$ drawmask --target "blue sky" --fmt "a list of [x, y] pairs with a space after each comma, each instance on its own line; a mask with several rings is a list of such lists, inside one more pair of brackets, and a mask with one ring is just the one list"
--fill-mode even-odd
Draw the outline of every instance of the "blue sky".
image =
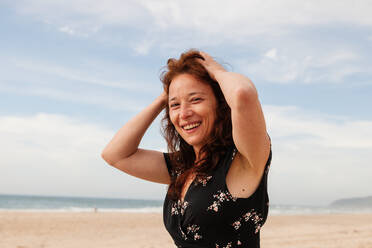
[[[372, 16], [372, 1], [312, 1], [306, 4], [294, 1], [234, 1], [227, 3], [223, 1], [157, 1], [100, 1], [68, 0], [62, 1], [21, 0], [0, 2], [0, 124], [1, 136], [0, 193], [17, 194], [60, 195], [160, 199], [164, 198], [166, 186], [136, 179], [109, 166], [101, 159], [100, 152], [122, 125], [161, 93], [159, 75], [168, 58], [177, 56], [192, 47], [208, 52], [229, 69], [246, 75], [252, 79], [258, 89], [273, 147], [273, 159], [269, 180], [270, 200], [278, 204], [304, 204], [323, 205], [339, 198], [371, 195], [372, 125], [372, 80]], [[166, 146], [160, 135], [158, 118], [145, 136], [141, 146], [150, 149], [164, 150]]]

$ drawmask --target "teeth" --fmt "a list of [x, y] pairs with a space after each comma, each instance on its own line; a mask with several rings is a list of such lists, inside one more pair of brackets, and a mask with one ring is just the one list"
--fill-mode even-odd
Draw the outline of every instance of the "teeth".
[[198, 123], [190, 124], [183, 127], [185, 130], [189, 130], [196, 127], [200, 125], [201, 123], [200, 122]]

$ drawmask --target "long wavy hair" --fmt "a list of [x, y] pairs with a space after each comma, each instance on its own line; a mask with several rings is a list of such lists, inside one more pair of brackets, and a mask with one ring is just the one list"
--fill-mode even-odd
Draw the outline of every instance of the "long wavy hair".
[[166, 141], [168, 146], [169, 158], [172, 169], [175, 173], [171, 177], [171, 182], [168, 188], [168, 196], [174, 200], [180, 199], [182, 188], [185, 182], [191, 173], [196, 173], [196, 180], [205, 179], [208, 174], [216, 168], [219, 161], [226, 153], [229, 146], [233, 145], [232, 132], [231, 110], [226, 101], [219, 84], [211, 78], [207, 70], [198, 62], [197, 58], [204, 59], [197, 50], [192, 49], [180, 55], [179, 60], [172, 58], [168, 59], [167, 64], [160, 77], [165, 91], [169, 95], [169, 87], [175, 77], [181, 74], [191, 74], [196, 80], [209, 85], [212, 89], [217, 101], [217, 106], [215, 110], [216, 117], [214, 125], [210, 135], [206, 138], [204, 146], [200, 149], [198, 158], [201, 158], [196, 162], [196, 155], [192, 146], [190, 145], [179, 135], [170, 119], [169, 112], [169, 104], [167, 104], [165, 114], [162, 120], [162, 134]]

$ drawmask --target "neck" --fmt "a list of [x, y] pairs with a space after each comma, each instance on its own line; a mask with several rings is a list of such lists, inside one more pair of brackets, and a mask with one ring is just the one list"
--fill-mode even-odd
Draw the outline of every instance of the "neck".
[[201, 154], [199, 154], [201, 147], [197, 146], [199, 147], [194, 146], [193, 149], [194, 149], [195, 157], [195, 162], [201, 159], [202, 156], [203, 158], [203, 155], [199, 156]]

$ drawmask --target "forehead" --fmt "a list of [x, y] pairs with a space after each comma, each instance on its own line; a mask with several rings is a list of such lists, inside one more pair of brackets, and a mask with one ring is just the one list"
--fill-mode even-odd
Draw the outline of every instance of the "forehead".
[[210, 94], [214, 95], [213, 94], [212, 88], [207, 83], [203, 83], [198, 80], [193, 76], [189, 74], [183, 74], [176, 76], [171, 82], [171, 83], [169, 87], [169, 98], [171, 99], [189, 95], [191, 93], [201, 93], [209, 95]]

